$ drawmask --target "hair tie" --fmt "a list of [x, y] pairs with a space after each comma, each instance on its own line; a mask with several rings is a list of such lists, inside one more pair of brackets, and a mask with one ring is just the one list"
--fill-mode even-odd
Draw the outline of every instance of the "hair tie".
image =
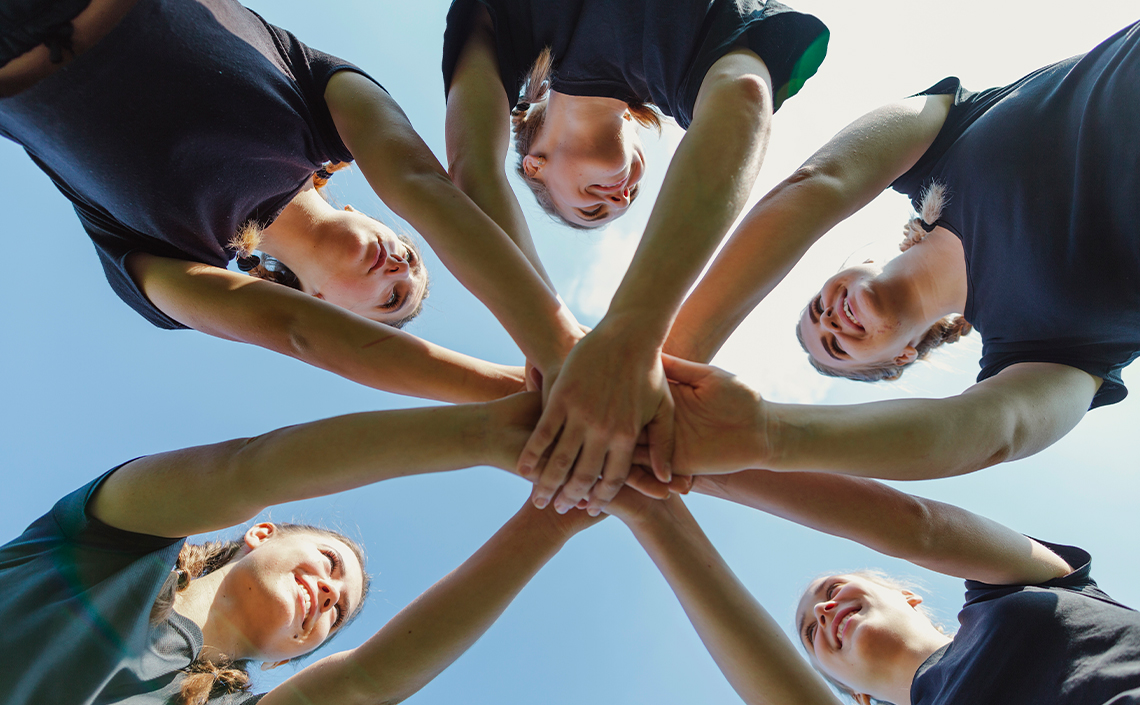
[[926, 233], [930, 233], [937, 227], [937, 223], [928, 223], [920, 218], [917, 218], [920, 225]]
[[513, 112], [524, 112], [528, 110], [531, 106], [530, 102], [523, 101], [519, 101], [516, 105]]
[[239, 269], [243, 272], [248, 272], [259, 266], [261, 263], [261, 259], [256, 255], [249, 255], [247, 256], [241, 256], [237, 257], [237, 264]]

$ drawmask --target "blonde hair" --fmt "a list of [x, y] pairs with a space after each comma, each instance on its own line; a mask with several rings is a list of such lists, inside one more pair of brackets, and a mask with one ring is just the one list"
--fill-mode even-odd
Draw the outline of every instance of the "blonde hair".
[[[193, 580], [209, 574], [236, 559], [245, 545], [242, 540], [206, 542], [202, 544], [184, 544], [178, 554], [175, 567], [160, 590], [152, 606], [149, 621], [153, 627], [166, 620], [173, 610], [176, 594], [186, 589]], [[177, 705], [208, 705], [210, 699], [222, 695], [248, 691], [252, 684], [246, 662], [223, 657], [213, 660], [200, 655], [182, 670], [186, 674], [176, 701]], [[370, 588], [370, 576], [364, 571], [365, 557], [362, 547], [354, 541], [341, 533], [315, 526], [284, 523], [275, 525], [280, 534], [308, 533], [333, 538], [347, 545], [356, 556], [362, 568], [363, 580], [361, 605]], [[337, 633], [360, 613], [360, 605], [344, 622]], [[327, 644], [331, 639], [326, 639], [321, 645]], [[297, 660], [309, 654], [292, 659]]]
[[[556, 210], [548, 188], [541, 179], [527, 174], [524, 168], [524, 159], [528, 155], [543, 126], [554, 69], [554, 58], [550, 47], [545, 47], [535, 60], [520, 91], [519, 100], [510, 113], [517, 157], [516, 171], [535, 196], [539, 204], [547, 214], [560, 220], [565, 224], [578, 229], [591, 229], [600, 225], [588, 226], [567, 220]], [[661, 131], [661, 116], [649, 102], [627, 102], [628, 108], [636, 121], [642, 126]]]
[[[962, 315], [951, 314], [936, 321], [916, 345], [916, 355], [913, 361], [901, 365], [891, 360], [852, 369], [837, 369], [824, 364], [809, 354], [809, 363], [820, 373], [827, 376], [870, 382], [897, 380], [907, 368], [915, 362], [925, 358], [934, 350], [942, 345], [956, 342], [963, 336], [971, 333], [973, 328]], [[903, 240], [898, 247], [903, 252], [922, 242], [938, 221], [949, 198], [947, 186], [933, 181], [921, 194], [921, 211], [908, 220], [903, 229]], [[807, 352], [801, 328], [797, 323], [796, 334], [801, 346]]]

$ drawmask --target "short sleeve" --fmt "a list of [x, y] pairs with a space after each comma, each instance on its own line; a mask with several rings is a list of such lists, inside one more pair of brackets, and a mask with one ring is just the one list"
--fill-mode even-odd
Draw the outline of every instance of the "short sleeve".
[[1031, 587], [1065, 589], [1116, 604], [1112, 599], [1099, 588], [1091, 576], [1091, 555], [1086, 551], [1077, 547], [1033, 539], [1053, 552], [1066, 561], [1073, 569], [1070, 574], [1034, 585], [996, 585], [970, 580], [965, 581], [966, 593], [965, 607], [1018, 592]]
[[[978, 382], [991, 378], [1010, 366], [1021, 363], [1036, 362], [1060, 364], [1076, 368], [1102, 380], [1101, 384], [1093, 398], [1089, 410], [1117, 403], [1127, 397], [1128, 391], [1122, 380], [1122, 372], [1140, 353], [1132, 350], [1126, 345], [1120, 344], [1105, 344], [1062, 348], [1044, 349], [1037, 351], [1019, 351], [1005, 353], [986, 349], [980, 361], [981, 370], [977, 378]], [[1120, 361], [1111, 362], [1113, 358]]]
[[691, 123], [696, 99], [705, 76], [715, 62], [734, 49], [745, 48], [752, 50], [764, 61], [772, 80], [774, 109], [778, 110], [784, 101], [798, 93], [809, 78], [815, 74], [825, 58], [830, 34], [823, 22], [811, 15], [797, 12], [774, 0], [765, 3], [736, 0], [714, 0], [705, 23], [708, 28], [682, 86], [682, 99], [674, 116], [683, 128]]

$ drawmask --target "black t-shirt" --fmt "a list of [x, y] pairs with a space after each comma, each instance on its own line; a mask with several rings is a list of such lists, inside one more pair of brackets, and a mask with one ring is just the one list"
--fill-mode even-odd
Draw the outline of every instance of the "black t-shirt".
[[796, 12], [774, 0], [571, 0], [454, 0], [447, 17], [443, 58], [444, 90], [449, 89], [458, 57], [470, 31], [473, 13], [481, 4], [489, 10], [494, 26], [500, 77], [512, 108], [533, 62], [545, 47], [551, 47], [555, 62], [551, 88], [568, 95], [609, 97], [630, 102], [650, 102], [687, 129], [702, 80], [715, 61], [736, 48], [749, 48], [764, 61], [771, 75], [776, 107], [796, 93], [817, 70], [826, 53], [829, 31], [816, 17]]
[[915, 166], [891, 185], [918, 205], [924, 188], [936, 180], [948, 186], [949, 200], [938, 223], [962, 239], [968, 273], [968, 296], [964, 317], [980, 331], [984, 342], [979, 382], [1018, 362], [1054, 362], [1078, 368], [1105, 380], [1091, 406], [1115, 403], [1127, 395], [1119, 372], [1140, 354], [1140, 109], [1140, 27], [1132, 24], [1084, 55], [1045, 67], [1012, 84], [975, 93], [962, 88], [957, 78], [945, 79], [922, 94], [953, 94], [955, 102], [936, 140]]
[[[184, 539], [162, 538], [115, 529], [88, 515], [86, 508], [95, 491], [113, 470], [61, 499], [52, 510], [32, 523], [22, 535], [0, 548], [0, 702], [9, 705], [167, 705], [179, 691], [184, 675], [179, 671], [193, 661], [202, 648], [202, 633], [195, 623], [174, 612], [162, 623], [152, 626], [149, 621], [152, 604], [172, 570]], [[246, 693], [212, 699], [211, 705], [252, 705], [262, 696]]]
[[150, 304], [124, 268], [127, 255], [136, 251], [225, 267], [233, 256], [226, 244], [247, 220], [268, 226], [324, 162], [353, 159], [337, 133], [323, 96], [326, 84], [335, 71], [359, 69], [335, 57], [313, 50], [232, 0], [139, 0], [125, 18], [91, 50], [22, 93], [0, 101], [0, 133], [20, 144], [72, 202], [99, 255], [113, 290], [139, 313], [160, 328], [185, 328]]
[[936, 652], [918, 669], [911, 688], [912, 705], [1120, 705], [1140, 703], [1140, 614], [1107, 596], [1090, 576], [1090, 554], [1076, 547], [1045, 544], [1076, 569], [1068, 575], [1037, 585], [998, 586], [966, 580], [966, 603], [959, 615], [960, 629], [950, 644]]

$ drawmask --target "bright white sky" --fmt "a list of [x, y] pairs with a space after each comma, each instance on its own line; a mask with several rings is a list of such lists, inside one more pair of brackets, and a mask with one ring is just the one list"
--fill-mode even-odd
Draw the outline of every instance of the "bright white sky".
[[[14, 144], [2, 143], [0, 157], [9, 185], [0, 194], [6, 240], [19, 248], [5, 276], [0, 393], [0, 538], [12, 538], [61, 496], [117, 463], [139, 455], [262, 432], [276, 427], [359, 410], [413, 406], [421, 402], [367, 389], [275, 354], [198, 334], [155, 330], [119, 301], [107, 286], [90, 245], [66, 202]], [[412, 703], [661, 703], [732, 703], [738, 700], [701, 645], [668, 588], [623, 526], [612, 518], [575, 539], [533, 582], [486, 637]], [[957, 74], [972, 89], [1005, 83], [1045, 64], [1082, 52], [1137, 17], [1136, 2], [1058, 2], [882, 0], [802, 0], [793, 6], [820, 16], [833, 31], [829, 54], [820, 72], [775, 118], [772, 141], [753, 199], [789, 173], [842, 126], [870, 109]], [[1123, 602], [1140, 606], [1133, 556], [1140, 480], [1131, 442], [1140, 423], [1140, 402], [1133, 400], [1091, 413], [1067, 439], [1034, 458], [956, 479], [910, 484], [906, 490], [959, 504], [1040, 538], [1080, 545], [1092, 551], [1101, 586]], [[525, 499], [529, 488], [504, 472], [482, 469], [395, 481], [332, 498], [277, 508], [273, 519], [320, 521], [345, 528], [368, 544], [377, 589], [362, 616], [338, 642], [341, 648], [357, 643], [480, 545]], [[901, 395], [944, 396], [967, 387], [977, 370], [978, 342], [966, 342], [909, 377], [902, 389], [825, 380], [811, 372], [793, 340], [792, 321], [819, 283], [852, 256], [891, 252], [909, 208], [904, 198], [887, 194], [820, 242], [726, 345], [716, 362], [746, 379], [770, 399], [789, 402], [848, 403]], [[407, 2], [258, 0], [250, 6], [313, 46], [355, 61], [387, 87], [437, 154], [443, 157], [443, 96], [439, 65], [446, 0]], [[818, 573], [872, 566], [919, 576], [935, 594], [928, 600], [951, 625], [962, 598], [960, 582], [902, 566], [860, 548], [727, 503], [694, 497], [689, 504], [741, 579], [786, 626], [801, 588]], [[552, 224], [522, 195], [538, 246], [558, 287], [583, 322], [594, 323], [603, 313], [636, 245], [680, 130], [672, 126], [660, 140], [647, 135], [651, 162], [644, 195], [628, 216], [601, 234], [575, 232]], [[521, 356], [496, 321], [435, 261], [433, 295], [411, 332], [456, 350], [498, 361], [521, 363]], [[335, 198], [392, 220], [356, 172], [334, 179]], [[279, 672], [260, 682], [268, 688], [288, 673]], [[1140, 386], [1140, 375], [1126, 371], [1125, 382]]]

